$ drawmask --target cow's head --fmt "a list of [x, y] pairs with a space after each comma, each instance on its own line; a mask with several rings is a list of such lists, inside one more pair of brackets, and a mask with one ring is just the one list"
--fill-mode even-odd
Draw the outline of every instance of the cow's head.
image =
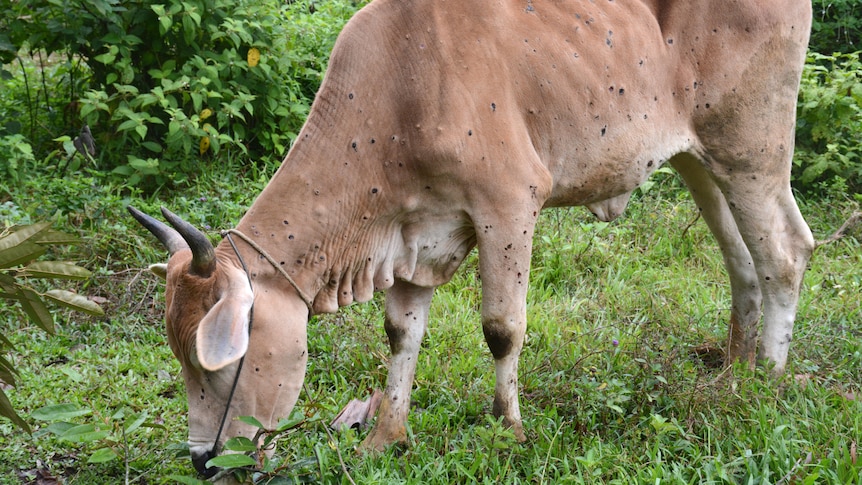
[[[308, 309], [301, 299], [288, 292], [277, 292], [273, 280], [262, 278], [254, 281], [254, 290], [230, 246], [215, 249], [204, 234], [166, 209], [161, 209], [169, 226], [129, 206], [133, 216], [162, 242], [171, 254], [168, 265], [153, 265], [150, 270], [166, 279], [166, 326], [169, 345], [180, 363], [187, 391], [189, 414], [189, 446], [195, 468], [204, 476], [212, 476], [216, 470], [206, 468], [205, 463], [217, 454], [226, 440], [236, 436], [253, 437], [257, 430], [235, 419], [239, 416], [255, 416], [265, 427], [274, 428], [279, 419], [288, 416], [296, 401], [303, 382], [306, 364], [306, 328]], [[223, 431], [218, 433], [227, 408]], [[236, 376], [242, 358], [242, 371]]]

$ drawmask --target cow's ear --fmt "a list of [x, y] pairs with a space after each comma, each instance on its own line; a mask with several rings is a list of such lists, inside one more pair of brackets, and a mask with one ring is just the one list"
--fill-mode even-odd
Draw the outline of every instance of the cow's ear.
[[253, 301], [253, 294], [247, 282], [245, 286], [239, 285], [230, 289], [210, 310], [201, 321], [198, 328], [196, 337], [197, 357], [201, 367], [209, 371], [216, 371], [240, 359], [247, 351], [249, 339], [249, 314]]
[[163, 280], [166, 280], [167, 276], [167, 264], [153, 264], [149, 266], [149, 270], [154, 274], [159, 277]]

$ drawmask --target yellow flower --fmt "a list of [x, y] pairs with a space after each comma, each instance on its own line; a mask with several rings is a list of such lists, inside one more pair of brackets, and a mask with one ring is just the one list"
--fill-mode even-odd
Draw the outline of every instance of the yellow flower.
[[249, 49], [247, 56], [247, 60], [249, 67], [254, 67], [259, 64], [260, 58], [260, 52], [258, 48], [253, 47]]
[[201, 121], [205, 120], [213, 114], [212, 110], [208, 108], [206, 108], [201, 111], [200, 115], [200, 119]]
[[210, 146], [210, 141], [209, 137], [202, 137], [200, 141], [200, 154], [202, 155], [207, 151]]

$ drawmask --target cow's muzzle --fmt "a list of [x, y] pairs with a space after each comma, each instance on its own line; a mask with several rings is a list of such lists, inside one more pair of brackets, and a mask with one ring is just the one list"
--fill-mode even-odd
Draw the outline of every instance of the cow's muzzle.
[[193, 466], [204, 479], [208, 479], [212, 477], [221, 470], [217, 467], [206, 467], [206, 463], [217, 455], [213, 450], [209, 450], [201, 454], [192, 453], [192, 458]]

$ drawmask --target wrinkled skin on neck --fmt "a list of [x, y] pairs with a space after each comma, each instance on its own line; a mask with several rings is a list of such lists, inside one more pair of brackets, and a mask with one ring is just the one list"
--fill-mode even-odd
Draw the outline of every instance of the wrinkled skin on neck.
[[[280, 419], [288, 416], [296, 401], [304, 379], [307, 356], [306, 338], [307, 308], [301, 300], [293, 294], [275, 286], [282, 283], [276, 279], [263, 277], [254, 281], [253, 299], [254, 303], [252, 331], [249, 335], [247, 299], [253, 295], [246, 275], [234, 261], [222, 255], [216, 270], [208, 279], [188, 274], [191, 251], [179, 251], [171, 258], [167, 270], [166, 300], [167, 308], [167, 333], [171, 349], [182, 365], [189, 406], [189, 446], [193, 461], [200, 472], [204, 458], [214, 447], [218, 453], [227, 439], [237, 436], [253, 438], [257, 430], [235, 419], [239, 416], [255, 416], [265, 427], [273, 428]], [[216, 437], [237, 372], [240, 357], [250, 348], [254, 350], [246, 355], [223, 430], [216, 444]], [[249, 337], [244, 346], [243, 336]]]

